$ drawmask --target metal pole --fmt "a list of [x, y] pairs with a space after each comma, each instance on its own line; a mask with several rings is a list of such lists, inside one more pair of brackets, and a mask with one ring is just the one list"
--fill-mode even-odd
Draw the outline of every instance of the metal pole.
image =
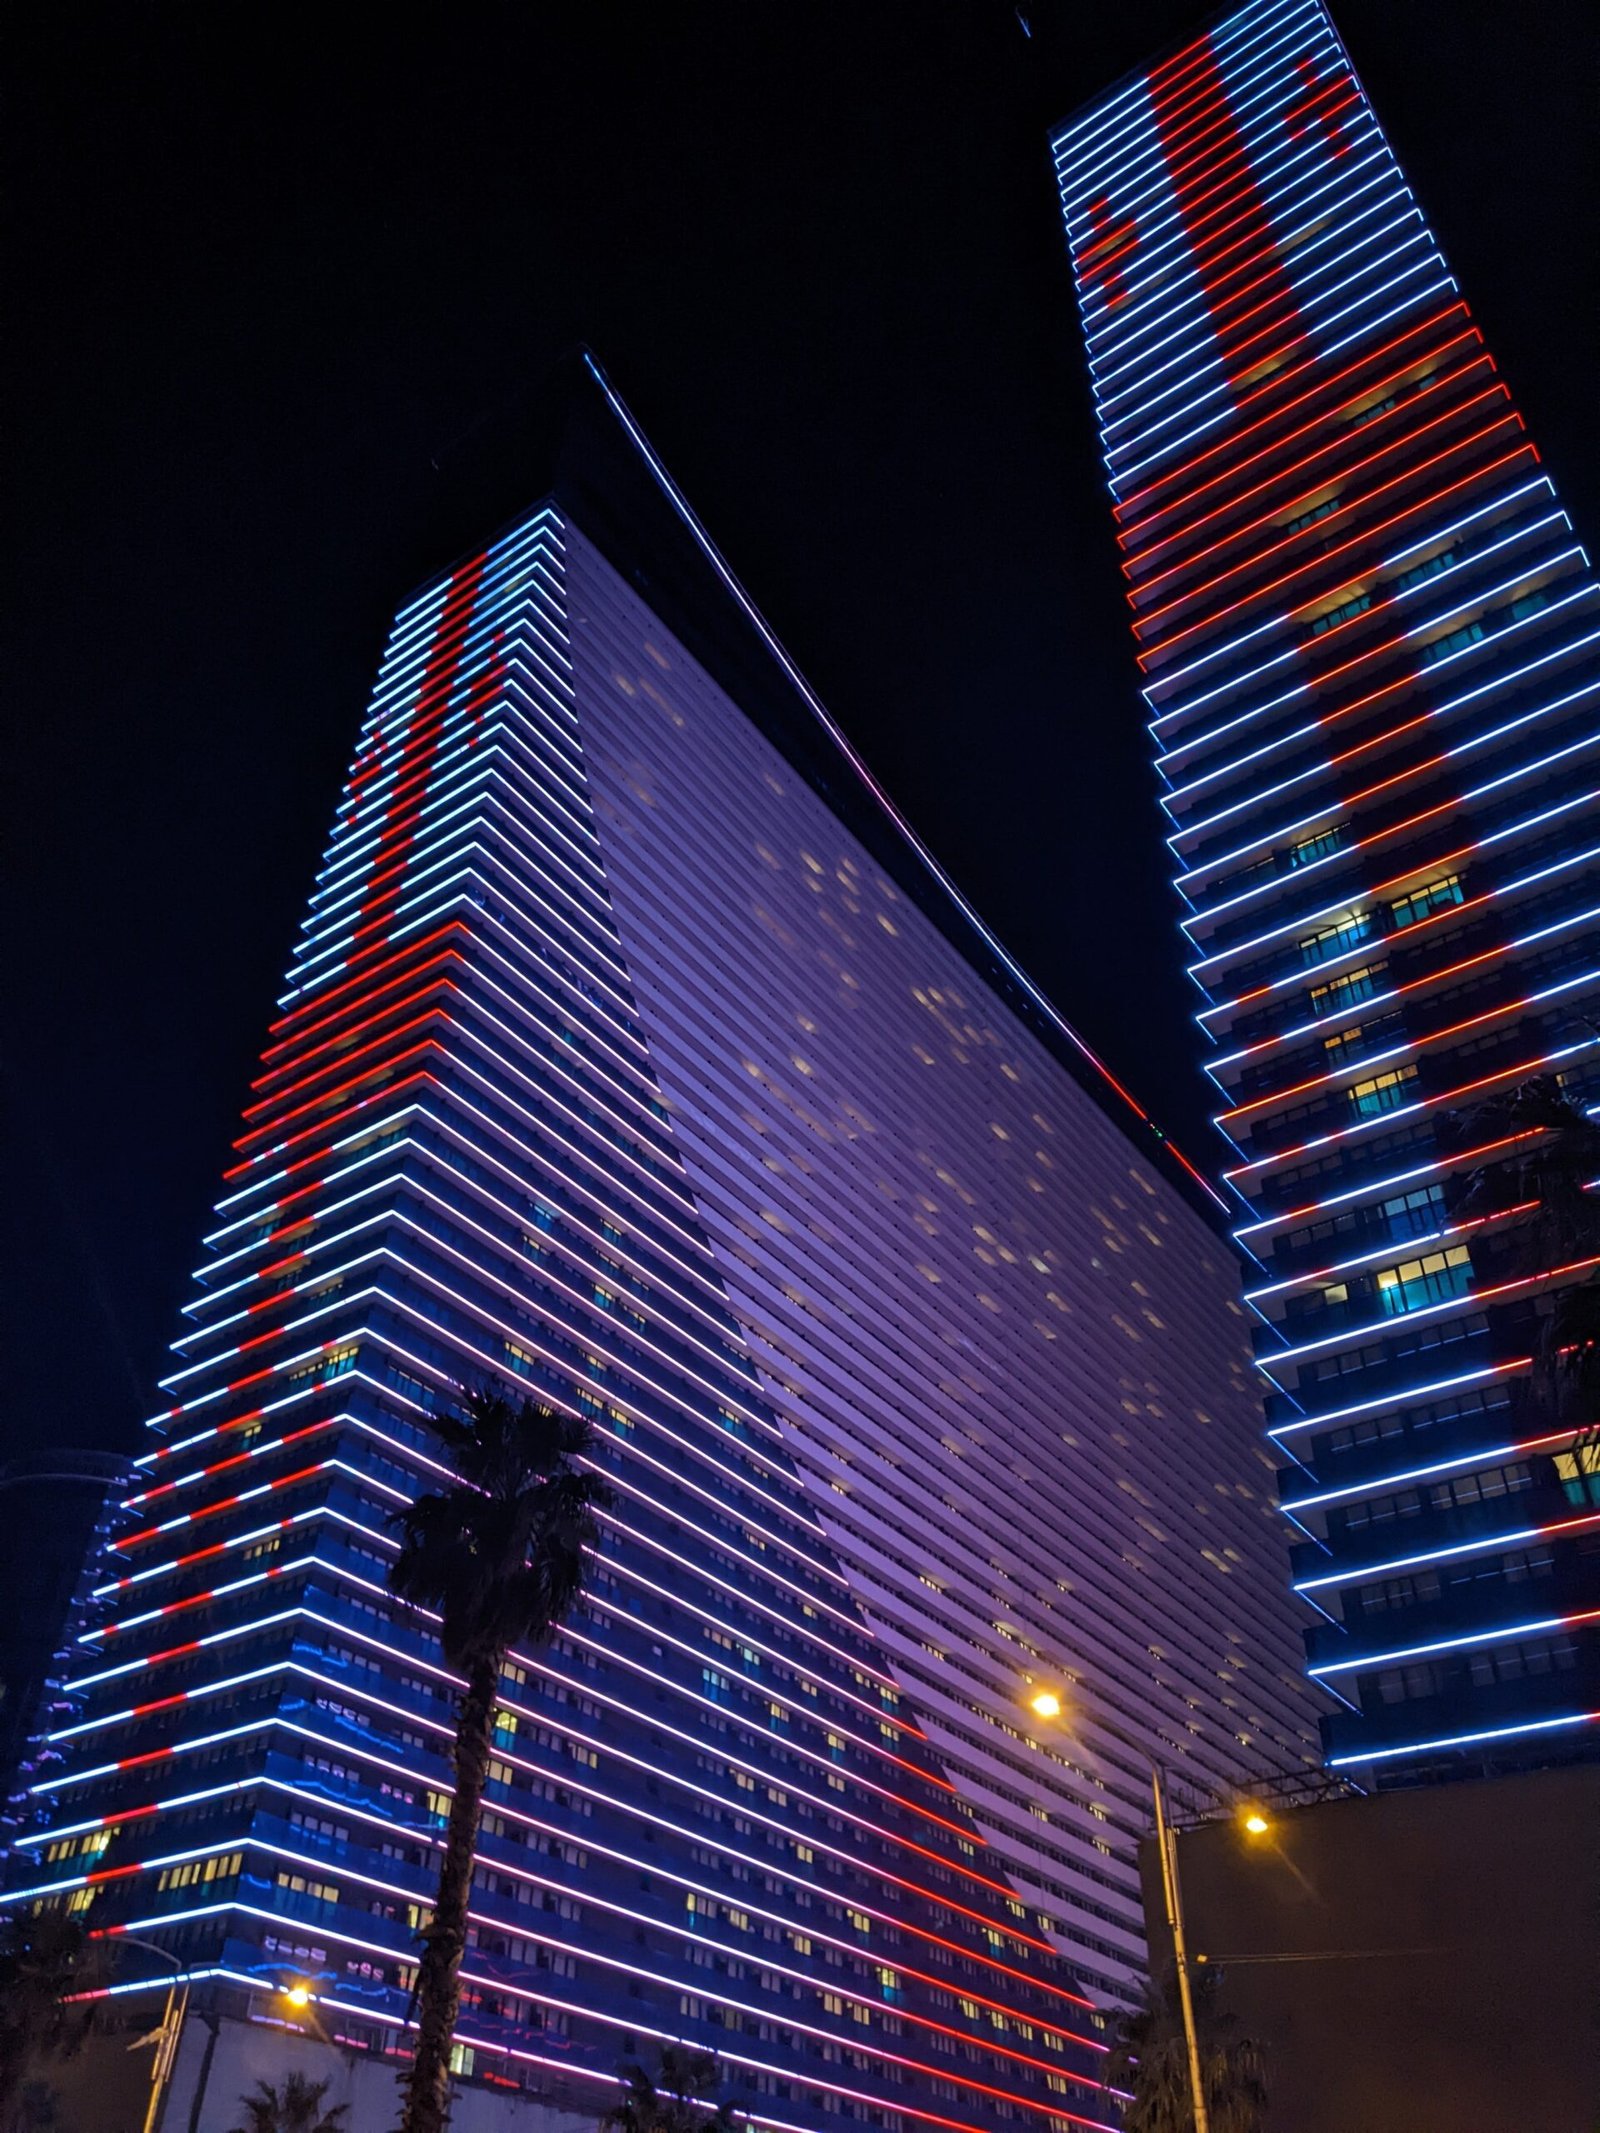
[[1182, 1905], [1175, 1832], [1171, 1829], [1167, 1809], [1164, 1774], [1159, 1767], [1152, 1767], [1152, 1778], [1158, 1846], [1161, 1860], [1167, 1922], [1172, 1935], [1182, 2018], [1186, 2043], [1194, 2133], [1210, 2133], [1204, 2091], [1183, 1922]]
[[[142, 2133], [156, 2133], [166, 2089], [175, 2061], [190, 1994], [190, 1981], [176, 1974], [169, 1986], [154, 2055], [150, 2093]], [[172, 1963], [177, 1974], [183, 1970], [182, 1959], [157, 1944], [130, 1936], [119, 1936], [119, 1944], [138, 1946]]]

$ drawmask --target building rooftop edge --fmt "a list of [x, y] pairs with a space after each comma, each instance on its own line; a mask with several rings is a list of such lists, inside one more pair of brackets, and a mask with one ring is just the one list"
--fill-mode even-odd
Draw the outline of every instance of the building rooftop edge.
[[[1228, 1204], [1002, 943], [893, 803], [737, 578], [591, 349], [580, 346], [554, 367], [539, 398], [533, 458], [548, 460], [515, 508], [497, 513], [492, 533], [418, 581], [408, 600], [548, 506], [568, 517], [648, 602], [739, 707], [894, 877], [972, 970], [1024, 1023], [1144, 1160], [1220, 1240], [1227, 1241]], [[627, 461], [664, 507], [653, 535], [643, 529], [639, 495], [629, 511], [619, 507], [620, 470], [603, 464], [605, 438], [586, 425], [585, 399], [605, 415], [604, 431], [625, 445]], [[736, 630], [706, 626], [708, 585]], [[680, 557], [694, 555], [699, 585], [673, 581]]]

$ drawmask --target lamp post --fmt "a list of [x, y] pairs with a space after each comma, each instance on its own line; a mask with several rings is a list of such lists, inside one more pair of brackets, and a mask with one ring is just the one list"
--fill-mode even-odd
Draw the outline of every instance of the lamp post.
[[157, 2032], [150, 2095], [141, 2133], [156, 2133], [162, 2105], [175, 2060], [188, 2003], [190, 1987], [182, 1959], [156, 1943], [129, 1935], [117, 1935], [118, 1945], [138, 1947], [172, 1964], [175, 1974], [169, 1985], [161, 2024]]
[[1209, 2133], [1209, 2128], [1184, 1929], [1176, 1833], [1171, 1827], [1165, 1792], [1165, 1775], [1158, 1765], [1151, 1769], [1157, 1839], [1161, 1865], [1166, 1918], [1172, 1936], [1187, 2057], [1192, 2111], [1195, 2133]]
[[[1185, 1935], [1176, 1833], [1172, 1826], [1166, 1794], [1165, 1774], [1158, 1765], [1150, 1766], [1166, 1918], [1172, 1936], [1186, 2054], [1194, 2133], [1211, 2133], [1195, 2017], [1193, 1988]], [[1041, 1719], [1054, 1720], [1063, 1715], [1062, 1697], [1052, 1688], [1030, 1684], [1029, 1707]], [[1272, 1826], [1258, 1808], [1245, 1810], [1241, 1825], [1253, 1839], [1267, 1832]]]

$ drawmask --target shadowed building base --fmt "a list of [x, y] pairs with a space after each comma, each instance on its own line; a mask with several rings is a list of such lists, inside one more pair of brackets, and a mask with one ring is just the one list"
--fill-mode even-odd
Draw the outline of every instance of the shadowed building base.
[[[1270, 1814], [1270, 1830], [1252, 1839], [1237, 1820], [1216, 1820], [1181, 1832], [1177, 1845], [1190, 1956], [1217, 1973], [1219, 2007], [1263, 2046], [1270, 2097], [1267, 2133], [1526, 2133], [1530, 2127], [1577, 2129], [1595, 2124], [1600, 2103], [1600, 2018], [1593, 1989], [1596, 1922], [1600, 1917], [1600, 1769], [1581, 1767], [1330, 1801]], [[1153, 1963], [1171, 1962], [1154, 1843], [1141, 1858]]]

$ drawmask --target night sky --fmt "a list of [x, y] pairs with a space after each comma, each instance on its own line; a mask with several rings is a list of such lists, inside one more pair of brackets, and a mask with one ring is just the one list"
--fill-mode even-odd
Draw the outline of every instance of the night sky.
[[[11, 915], [6, 941], [6, 1411], [0, 1457], [47, 1440], [130, 1448], [153, 1393], [393, 608], [415, 582], [491, 529], [463, 522], [441, 554], [430, 506], [439, 458], [506, 410], [575, 339], [591, 342], [746, 584], [883, 782], [1011, 948], [1198, 1160], [1213, 1162], [1052, 186], [1045, 127], [1196, 20], [1165, 0], [1022, 0], [1032, 37], [1005, 0], [521, 5], [267, 11], [147, 4], [47, 7], [12, 42], [9, 135]], [[1558, 0], [1344, 0], [1336, 11], [1354, 60], [1583, 533], [1600, 527], [1594, 395], [1595, 34], [1586, 8]]]

